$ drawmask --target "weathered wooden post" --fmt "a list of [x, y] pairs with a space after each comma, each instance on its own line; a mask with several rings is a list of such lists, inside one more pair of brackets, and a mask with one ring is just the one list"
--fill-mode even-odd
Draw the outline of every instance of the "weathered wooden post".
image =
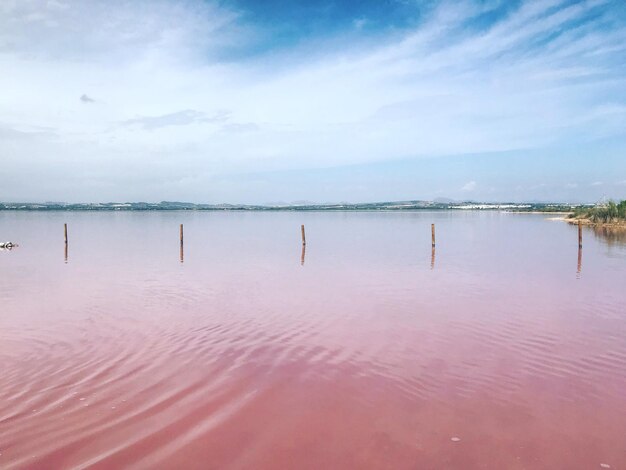
[[303, 225], [301, 225], [301, 229], [302, 243], [304, 245], [306, 245], [305, 228], [305, 226]]
[[431, 270], [434, 269], [435, 265], [435, 247], [433, 246], [431, 250]]
[[578, 222], [578, 241], [579, 249], [582, 248], [582, 225], [580, 219]]
[[301, 266], [303, 266], [305, 262], [306, 246], [303, 242], [301, 254]]
[[431, 233], [432, 247], [434, 248], [436, 244], [435, 241], [435, 224], [431, 224]]
[[65, 244], [68, 244], [68, 238], [67, 223], [65, 223], [64, 226], [64, 238]]
[[183, 224], [180, 224], [179, 234], [180, 238], [180, 262], [183, 263], [184, 261], [184, 237]]

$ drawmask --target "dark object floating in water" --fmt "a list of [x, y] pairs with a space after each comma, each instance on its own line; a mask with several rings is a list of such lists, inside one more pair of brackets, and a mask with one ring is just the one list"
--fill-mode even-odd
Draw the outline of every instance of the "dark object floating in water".
[[0, 249], [11, 249], [18, 246], [18, 245], [11, 242], [0, 242]]

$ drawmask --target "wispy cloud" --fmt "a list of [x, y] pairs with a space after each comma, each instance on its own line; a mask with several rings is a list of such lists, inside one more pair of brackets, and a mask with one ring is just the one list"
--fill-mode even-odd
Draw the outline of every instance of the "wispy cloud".
[[222, 130], [226, 132], [243, 133], [259, 131], [261, 127], [254, 123], [232, 123], [222, 126]]
[[195, 110], [183, 110], [177, 112], [156, 116], [145, 116], [127, 120], [122, 122], [123, 125], [132, 126], [138, 126], [144, 129], [151, 130], [169, 126], [184, 126], [196, 123], [224, 123], [228, 118], [228, 112], [217, 112], [210, 116], [205, 113]]
[[461, 187], [461, 191], [463, 191], [470, 192], [475, 190], [477, 186], [477, 183], [474, 181], [469, 181]]
[[[612, 1], [525, 0], [518, 3], [492, 1], [402, 3], [403, 12], [414, 10], [414, 19], [383, 28], [377, 16], [359, 11], [345, 21], [346, 31], [300, 37], [282, 42], [267, 27], [256, 23], [252, 10], [228, 8], [228, 3], [194, 0], [179, 2], [165, 0], [109, 3], [102, 0], [35, 0], [27, 2], [0, 2], [0, 68], [12, 72], [0, 75], [0, 88], [13, 90], [3, 98], [0, 119], [20, 129], [26, 126], [56, 127], [60, 140], [59, 156], [41, 158], [40, 165], [51, 165], [84, 155], [88, 145], [90, 158], [81, 162], [95, 174], [115, 162], [131, 162], [136, 169], [156, 160], [167, 163], [174, 154], [195, 182], [204, 174], [326, 168], [413, 158], [534, 150], [560, 152], [608, 139], [626, 146], [626, 14]], [[480, 190], [487, 185], [478, 168], [447, 187], [452, 193], [472, 177], [481, 182], [463, 190]], [[553, 185], [562, 187], [568, 179], [593, 190], [582, 170]], [[11, 155], [35, 158], [31, 146], [11, 144]], [[154, 179], [168, 179], [169, 167]], [[192, 183], [200, 195], [206, 184]], [[0, 141], [0, 151], [7, 153], [9, 144]], [[10, 168], [5, 167], [4, 179], [12, 178]], [[76, 90], [89, 90], [77, 100]]]
[[20, 128], [16, 128], [12, 126], [0, 123], [0, 140], [7, 142], [14, 141], [31, 142], [39, 140], [48, 141], [52, 139], [56, 139], [58, 136], [53, 128], [41, 127], [34, 127], [28, 126]]

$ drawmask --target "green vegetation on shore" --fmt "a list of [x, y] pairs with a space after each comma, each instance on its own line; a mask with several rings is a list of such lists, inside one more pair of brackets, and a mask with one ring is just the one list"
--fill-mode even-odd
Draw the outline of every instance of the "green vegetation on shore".
[[[0, 211], [402, 211], [431, 210], [444, 211], [450, 210], [477, 211], [498, 211], [530, 213], [573, 213], [577, 217], [583, 217], [592, 211], [602, 213], [604, 206], [594, 206], [590, 204], [573, 204], [554, 202], [532, 202], [526, 203], [510, 202], [441, 201], [408, 200], [402, 201], [358, 203], [311, 203], [307, 202], [289, 203], [278, 203], [263, 205], [233, 204], [210, 204], [164, 201], [155, 203], [143, 202], [74, 203], [54, 202], [36, 203], [0, 202]], [[618, 213], [623, 218], [625, 202], [619, 204], [609, 203], [608, 210], [610, 214]]]
[[592, 223], [601, 223], [606, 224], [626, 222], [626, 200], [622, 200], [621, 202], [617, 203], [610, 201], [608, 203], [588, 208], [583, 207], [575, 209], [573, 213], [570, 216], [571, 219], [579, 219], [588, 221]]
[[79, 203], [48, 202], [44, 203], [14, 203], [0, 202], [0, 211], [168, 211], [172, 210], [183, 211], [382, 211], [447, 210], [490, 210], [516, 212], [570, 212], [580, 206], [560, 203], [516, 203], [510, 202], [490, 203], [471, 201], [433, 201], [412, 200], [404, 201], [357, 203], [304, 203], [255, 205], [239, 204], [199, 204], [184, 202], [176, 202], [164, 201], [156, 203], [139, 202]]

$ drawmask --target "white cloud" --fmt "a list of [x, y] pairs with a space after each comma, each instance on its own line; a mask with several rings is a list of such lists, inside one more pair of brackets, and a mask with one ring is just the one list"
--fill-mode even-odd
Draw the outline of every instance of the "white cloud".
[[353, 25], [356, 30], [361, 30], [365, 27], [366, 27], [369, 22], [366, 18], [358, 18], [353, 21]]
[[463, 191], [465, 191], [470, 192], [475, 190], [477, 185], [478, 184], [474, 181], [470, 181], [461, 187], [462, 192]]
[[159, 116], [144, 116], [131, 119], [122, 122], [123, 125], [132, 126], [138, 126], [146, 130], [152, 130], [168, 126], [183, 126], [198, 123], [222, 123], [228, 121], [228, 113], [222, 112], [218, 112], [211, 116], [199, 111], [193, 110], [184, 110]]
[[[583, 2], [564, 7], [560, 1], [529, 2], [487, 31], [471, 32], [465, 23], [488, 8], [472, 2], [445, 2], [415, 30], [382, 38], [379, 46], [352, 45], [348, 49], [331, 44], [308, 55], [296, 50], [257, 57], [223, 59], [229, 50], [240, 50], [263, 34], [244, 23], [239, 14], [214, 2], [121, 2], [44, 0], [27, 2], [4, 2], [0, 8], [0, 69], [12, 72], [0, 75], [0, 88], [11, 92], [0, 97], [0, 121], [12, 129], [52, 128], [55, 135], [33, 136], [28, 145], [11, 144], [10, 151], [15, 160], [74, 171], [80, 159], [83, 170], [116, 186], [116, 179], [101, 169], [112, 165], [130, 172], [149, 164], [163, 170], [152, 178], [166, 183], [172, 174], [168, 165], [174, 155], [181, 169], [198, 180], [202, 175], [227, 172], [322, 167], [418, 156], [450, 155], [544, 147], [622, 134], [626, 124], [626, 107], [610, 98], [624, 93], [623, 75], [611, 65], [623, 50], [615, 47], [626, 42], [626, 28], [598, 28], [608, 20], [599, 14], [590, 26], [567, 30], [567, 24], [585, 19], [598, 2]], [[527, 45], [544, 39], [555, 31], [562, 32], [558, 39], [529, 54]], [[0, 141], [0, 152], [8, 154], [10, 144]], [[473, 191], [477, 184], [471, 180], [462, 190]], [[92, 97], [97, 97], [97, 106], [84, 106]], [[4, 164], [5, 174], [12, 178], [10, 165]], [[356, 28], [368, 25], [357, 19]]]

